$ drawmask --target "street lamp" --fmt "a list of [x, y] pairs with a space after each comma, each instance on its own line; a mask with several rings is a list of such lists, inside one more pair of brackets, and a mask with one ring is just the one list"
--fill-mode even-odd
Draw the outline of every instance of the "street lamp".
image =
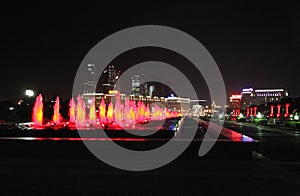
[[263, 117], [261, 113], [259, 111], [258, 114], [255, 116], [259, 119], [261, 119]]
[[27, 120], [30, 120], [31, 118], [31, 107], [33, 103], [33, 99], [32, 98], [34, 95], [34, 91], [29, 89], [26, 89], [25, 94], [27, 97], [28, 98], [25, 98], [27, 105], [26, 103], [27, 107], [26, 105], [27, 111]]
[[25, 92], [25, 95], [29, 97], [35, 96], [34, 95], [34, 91], [29, 89], [28, 88]]

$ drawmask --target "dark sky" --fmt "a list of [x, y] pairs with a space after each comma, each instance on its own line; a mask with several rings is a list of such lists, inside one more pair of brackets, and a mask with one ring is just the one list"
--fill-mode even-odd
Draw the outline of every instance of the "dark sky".
[[[227, 93], [238, 92], [244, 87], [265, 88], [275, 88], [280, 87], [288, 89], [292, 96], [300, 96], [299, 80], [300, 28], [299, 5], [285, 1], [275, 1], [271, 3], [265, 3], [250, 1], [225, 1], [221, 4], [216, 3], [184, 2], [178, 3], [174, 1], [168, 2], [129, 2], [105, 4], [100, 2], [96, 4], [83, 2], [78, 4], [70, 3], [42, 3], [37, 4], [21, 3], [12, 3], [8, 5], [2, 5], [1, 14], [1, 67], [0, 100], [17, 99], [23, 96], [25, 88], [30, 88], [42, 92], [47, 96], [51, 96], [55, 93], [65, 98], [70, 97], [75, 74], [84, 56], [99, 41], [112, 33], [132, 26], [149, 24], [164, 25], [180, 29], [193, 36], [201, 42], [209, 51], [218, 65], [224, 77]], [[190, 75], [191, 80], [197, 80], [198, 74]], [[123, 66], [121, 61], [118, 66]], [[129, 63], [124, 61], [124, 65]]]

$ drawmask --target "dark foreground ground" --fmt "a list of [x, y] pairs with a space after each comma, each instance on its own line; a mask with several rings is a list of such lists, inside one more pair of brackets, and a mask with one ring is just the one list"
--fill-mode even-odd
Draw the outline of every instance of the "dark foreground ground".
[[119, 170], [105, 164], [97, 159], [79, 142], [55, 141], [57, 142], [38, 144], [17, 142], [15, 146], [18, 152], [14, 155], [12, 151], [5, 156], [1, 156], [0, 167], [1, 195], [45, 195], [106, 195], [110, 194], [117, 195], [152, 195], [156, 194], [163, 195], [273, 195], [299, 195], [300, 191], [298, 177], [292, 173], [288, 173], [279, 166], [260, 157], [260, 155], [254, 153], [252, 159], [221, 157], [200, 158], [192, 157], [180, 157], [171, 163], [163, 167], [151, 171], [141, 172], [132, 172]]
[[[225, 137], [221, 136], [214, 148], [204, 157], [198, 157], [197, 155], [201, 142], [201, 137], [195, 140], [184, 153], [172, 162], [165, 166], [154, 170], [141, 172], [132, 172], [120, 170], [105, 164], [88, 151], [82, 141], [74, 140], [30, 140], [1, 138], [0, 143], [0, 185], [1, 195], [300, 195], [299, 171], [296, 169], [288, 170], [280, 163], [272, 160], [257, 152], [256, 147], [251, 145], [251, 143], [233, 142], [228, 141]], [[164, 141], [153, 141], [143, 142], [142, 146], [150, 146]], [[127, 141], [122, 144], [129, 147], [135, 144]], [[299, 156], [292, 151], [290, 156]], [[94, 142], [106, 142], [104, 141], [90, 141]], [[291, 164], [296, 166], [297, 162]]]

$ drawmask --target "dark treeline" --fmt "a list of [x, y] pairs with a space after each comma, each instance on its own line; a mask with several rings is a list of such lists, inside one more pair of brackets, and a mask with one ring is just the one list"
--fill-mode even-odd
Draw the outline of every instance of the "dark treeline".
[[[21, 99], [17, 102], [8, 101], [4, 101], [0, 102], [0, 122], [4, 123], [7, 122], [11, 123], [11, 122], [15, 123], [16, 122], [28, 122], [32, 121], [32, 113], [34, 105], [35, 99], [35, 97], [28, 98], [27, 96], [27, 98]], [[43, 107], [44, 119], [46, 122], [51, 120], [53, 115], [53, 107], [55, 103], [56, 98], [56, 94], [50, 99], [44, 98], [43, 101]], [[64, 119], [68, 119], [69, 99], [63, 100], [65, 99], [60, 98], [60, 113]]]

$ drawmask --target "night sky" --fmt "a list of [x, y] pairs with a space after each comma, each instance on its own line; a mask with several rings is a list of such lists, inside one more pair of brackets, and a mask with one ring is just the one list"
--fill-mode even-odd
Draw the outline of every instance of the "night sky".
[[[37, 4], [21, 3], [13, 3], [1, 6], [1, 67], [0, 100], [16, 100], [23, 96], [26, 88], [34, 89], [50, 97], [56, 94], [66, 98], [71, 97], [73, 81], [78, 67], [88, 51], [101, 40], [112, 33], [132, 26], [149, 24], [170, 26], [184, 31], [199, 40], [209, 51], [218, 65], [224, 78], [227, 93], [239, 92], [243, 87], [264, 88], [285, 88], [289, 90], [292, 96], [300, 96], [299, 80], [300, 28], [300, 7], [295, 4], [284, 1], [276, 1], [271, 4], [251, 1], [226, 1], [221, 4], [208, 3], [168, 2], [129, 2], [105, 4], [100, 2], [96, 4], [83, 2], [79, 4], [69, 3], [41, 3]], [[150, 49], [149, 52], [136, 52], [140, 55], [130, 55], [116, 59], [117, 69], [123, 70], [127, 66], [136, 62], [154, 59], [161, 60], [165, 59], [165, 55]], [[199, 72], [188, 75], [201, 92], [205, 85], [199, 77]], [[190, 69], [187, 61], [172, 60], [170, 54], [166, 61], [177, 63], [177, 68]], [[204, 92], [201, 97], [208, 98]], [[134, 57], [140, 59], [135, 61]]]

